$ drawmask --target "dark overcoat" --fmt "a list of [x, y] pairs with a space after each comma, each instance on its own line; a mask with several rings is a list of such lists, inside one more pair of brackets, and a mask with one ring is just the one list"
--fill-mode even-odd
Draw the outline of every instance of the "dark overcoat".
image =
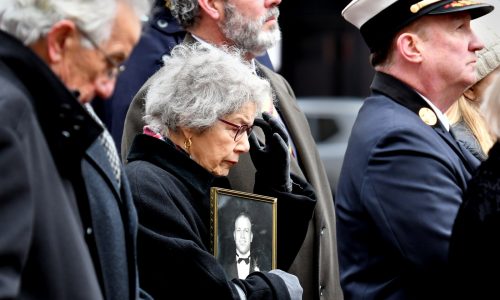
[[[138, 135], [133, 143], [126, 169], [130, 182], [133, 196], [140, 220], [138, 239], [138, 261], [141, 286], [156, 299], [202, 299], [208, 297], [215, 299], [240, 299], [232, 282], [227, 277], [221, 264], [217, 262], [210, 249], [210, 190], [216, 179], [211, 173], [204, 169], [169, 141], [163, 141], [147, 135]], [[234, 279], [233, 282], [239, 285], [245, 292], [248, 299], [290, 299], [287, 289], [283, 281], [277, 275], [266, 273], [253, 273], [245, 280]], [[303, 224], [314, 207], [314, 201], [310, 201], [307, 196], [302, 196], [295, 200], [302, 203], [296, 207], [297, 222]], [[308, 195], [313, 195], [309, 189]], [[297, 202], [290, 199], [290, 203]]]
[[[137, 221], [126, 178], [122, 177], [121, 189], [113, 185], [111, 169], [104, 150], [98, 139], [102, 129], [58, 78], [33, 52], [5, 33], [0, 33], [1, 85], [2, 117], [5, 142], [5, 152], [17, 156], [2, 155], [2, 171], [8, 172], [2, 177], [1, 190], [7, 191], [0, 198], [5, 204], [14, 203], [19, 207], [0, 210], [6, 217], [0, 217], [3, 229], [18, 233], [1, 241], [1, 255], [16, 268], [9, 269], [10, 280], [5, 279], [5, 286], [13, 289], [20, 298], [31, 297], [39, 299], [137, 299], [138, 293], [134, 240], [137, 229]], [[11, 177], [7, 170], [14, 172]], [[20, 225], [8, 223], [15, 221]]]
[[497, 142], [490, 150], [488, 159], [482, 163], [470, 181], [453, 227], [450, 245], [450, 262], [452, 269], [456, 292], [455, 299], [500, 299], [500, 294], [497, 283], [498, 279], [497, 273], [500, 267], [500, 239], [499, 235], [500, 229], [500, 143]]
[[72, 95], [34, 53], [12, 37], [0, 30], [0, 229], [0, 299], [51, 299], [58, 300], [77, 299], [86, 300], [103, 298], [91, 255], [84, 236], [79, 210], [78, 195], [68, 179], [76, 175], [71, 169], [78, 169], [85, 150], [100, 133], [98, 127], [90, 127], [88, 132], [76, 131], [74, 126], [82, 126], [92, 121]]

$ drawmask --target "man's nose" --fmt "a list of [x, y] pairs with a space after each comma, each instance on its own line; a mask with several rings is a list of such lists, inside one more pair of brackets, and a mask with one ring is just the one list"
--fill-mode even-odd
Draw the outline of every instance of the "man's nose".
[[116, 79], [111, 79], [106, 76], [101, 76], [100, 78], [96, 79], [95, 86], [96, 91], [96, 95], [103, 99], [107, 99], [111, 97], [114, 91], [114, 90], [116, 83]]
[[280, 5], [280, 3], [283, 1], [281, 0], [266, 0], [266, 7], [274, 7]]

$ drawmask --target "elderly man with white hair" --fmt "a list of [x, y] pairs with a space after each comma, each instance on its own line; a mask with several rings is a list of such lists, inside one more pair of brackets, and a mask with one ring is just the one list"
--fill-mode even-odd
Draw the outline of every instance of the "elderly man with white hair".
[[49, 299], [53, 300], [82, 299], [135, 299], [139, 297], [135, 255], [135, 239], [137, 228], [137, 219], [127, 182], [121, 169], [116, 151], [100, 121], [84, 106], [96, 95], [108, 98], [112, 92], [121, 64], [128, 57], [139, 37], [141, 29], [140, 18], [150, 10], [150, 3], [146, 0], [1, 0], [0, 5], [0, 159], [0, 229], [0, 299]]

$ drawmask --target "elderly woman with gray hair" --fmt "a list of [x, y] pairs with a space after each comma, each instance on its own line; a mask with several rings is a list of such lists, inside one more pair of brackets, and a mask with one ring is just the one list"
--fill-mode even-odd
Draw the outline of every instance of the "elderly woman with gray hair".
[[126, 167], [139, 217], [140, 227], [138, 237], [138, 262], [141, 286], [156, 299], [201, 299], [209, 297], [215, 299], [301, 299], [302, 289], [296, 277], [281, 270], [251, 273], [246, 279], [230, 279], [210, 251], [210, 187], [215, 186], [230, 188], [226, 176], [242, 155], [250, 150], [249, 136], [255, 124], [264, 129], [267, 145], [252, 137], [253, 157], [262, 168], [256, 172], [265, 172], [274, 178], [261, 179], [255, 190], [268, 195], [279, 197], [278, 227], [289, 226], [283, 230], [295, 230], [296, 237], [291, 240], [280, 240], [278, 230], [278, 249], [294, 248], [302, 242], [315, 204], [314, 193], [307, 183], [299, 181], [292, 175], [293, 183], [287, 167], [289, 158], [286, 134], [278, 121], [265, 114], [264, 120], [255, 118], [262, 108], [264, 101], [272, 101], [273, 96], [268, 82], [254, 74], [238, 53], [195, 44], [191, 46], [181, 45], [173, 49], [171, 56], [165, 60], [165, 65], [150, 79], [151, 85], [145, 99], [145, 132], [135, 138], [128, 156], [129, 163]]
[[496, 139], [495, 143], [489, 151], [487, 160], [482, 163], [470, 181], [461, 206], [454, 224], [450, 246], [450, 261], [453, 267], [456, 278], [457, 299], [500, 299], [500, 291], [498, 284], [500, 265], [500, 146], [499, 140], [500, 134], [500, 76], [496, 75], [495, 79], [491, 83], [481, 106], [485, 119]]

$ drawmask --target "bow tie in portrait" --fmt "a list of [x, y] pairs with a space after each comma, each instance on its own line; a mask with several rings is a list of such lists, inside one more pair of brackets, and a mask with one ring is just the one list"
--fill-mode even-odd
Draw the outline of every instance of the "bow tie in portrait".
[[249, 264], [250, 258], [251, 257], [246, 257], [248, 258], [238, 258], [237, 263], [241, 263], [243, 261], [247, 264]]

